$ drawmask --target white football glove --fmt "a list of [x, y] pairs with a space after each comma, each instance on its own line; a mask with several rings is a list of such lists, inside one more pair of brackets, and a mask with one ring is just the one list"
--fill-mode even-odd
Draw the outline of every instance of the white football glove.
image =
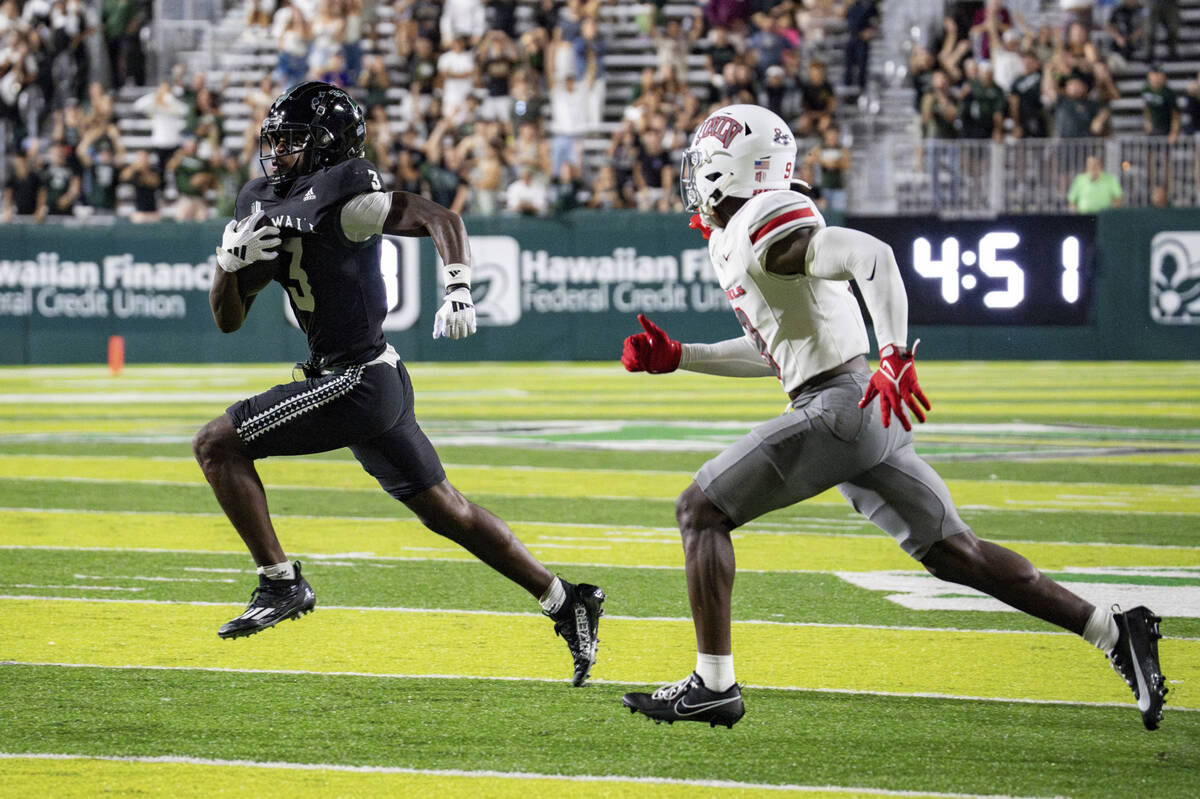
[[460, 287], [446, 294], [442, 305], [436, 313], [433, 334], [433, 338], [446, 337], [453, 339], [464, 338], [476, 332], [476, 313], [471, 297], [470, 288]]
[[221, 246], [217, 248], [217, 263], [224, 271], [232, 273], [261, 260], [268, 260], [276, 256], [275, 248], [281, 243], [278, 227], [267, 225], [260, 228], [254, 227], [266, 212], [260, 211], [240, 221], [231, 220], [224, 229]]

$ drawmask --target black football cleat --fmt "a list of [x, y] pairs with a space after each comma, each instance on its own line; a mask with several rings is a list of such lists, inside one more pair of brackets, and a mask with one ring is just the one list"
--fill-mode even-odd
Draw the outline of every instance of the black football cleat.
[[708, 689], [699, 675], [694, 672], [682, 680], [662, 687], [651, 693], [626, 693], [622, 699], [622, 704], [634, 713], [640, 712], [658, 723], [665, 721], [670, 724], [676, 721], [708, 722], [712, 728], [720, 724], [730, 728], [744, 716], [745, 710], [739, 685], [735, 684], [723, 692], [715, 692]]
[[1162, 637], [1159, 631], [1159, 623], [1162, 619], [1142, 605], [1123, 612], [1114, 604], [1113, 609], [1119, 632], [1118, 642], [1109, 655], [1112, 666], [1132, 689], [1146, 730], [1155, 730], [1162, 719], [1165, 696], [1168, 691], [1159, 661], [1157, 641]]
[[287, 619], [296, 619], [315, 608], [315, 593], [301, 574], [301, 563], [295, 562], [295, 578], [291, 580], [274, 580], [259, 574], [259, 586], [253, 590], [250, 603], [244, 613], [224, 625], [217, 631], [220, 638], [234, 638], [252, 635], [269, 628]]
[[560, 610], [553, 614], [546, 613], [554, 622], [554, 633], [563, 637], [566, 642], [574, 662], [573, 685], [577, 687], [584, 684], [596, 659], [598, 640], [597, 636], [599, 617], [603, 615], [603, 603], [606, 595], [597, 586], [586, 584], [574, 585], [563, 580], [566, 598]]

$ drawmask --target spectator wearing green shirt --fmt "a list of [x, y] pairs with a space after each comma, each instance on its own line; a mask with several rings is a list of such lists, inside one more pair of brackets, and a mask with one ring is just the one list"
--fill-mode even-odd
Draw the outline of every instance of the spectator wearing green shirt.
[[1063, 93], [1055, 97], [1055, 123], [1057, 135], [1061, 138], [1074, 138], [1097, 137], [1104, 134], [1111, 112], [1096, 101], [1088, 98], [1087, 85], [1080, 76], [1072, 75], [1067, 78]]
[[117, 189], [120, 166], [125, 160], [125, 149], [121, 141], [119, 132], [115, 124], [111, 124], [94, 126], [84, 132], [77, 148], [76, 153], [83, 170], [83, 201], [87, 206], [100, 213], [115, 214], [117, 206]]
[[81, 180], [80, 173], [71, 156], [71, 150], [69, 146], [61, 144], [51, 145], [49, 162], [42, 171], [42, 179], [47, 191], [46, 196], [46, 207], [49, 215], [68, 216], [73, 214], [75, 206], [81, 197]]
[[995, 83], [992, 65], [987, 62], [979, 62], [979, 79], [971, 82], [970, 91], [963, 100], [960, 109], [964, 138], [979, 139], [991, 138], [997, 141], [1002, 141], [1004, 132], [1003, 121], [1006, 103], [1004, 91]]
[[947, 72], [938, 68], [932, 74], [930, 91], [921, 99], [921, 119], [923, 134], [923, 156], [929, 169], [934, 209], [941, 209], [944, 195], [951, 205], [957, 203], [958, 189], [961, 176], [958, 147], [952, 144], [942, 144], [943, 140], [957, 139], [958, 104], [952, 93]]
[[1008, 99], [1010, 115], [1014, 121], [1013, 134], [1014, 138], [1045, 138], [1049, 131], [1046, 111], [1042, 98], [1043, 75], [1041, 62], [1031, 49], [1022, 53], [1023, 73], [1014, 80]]
[[1180, 116], [1177, 106], [1177, 95], [1167, 84], [1165, 71], [1159, 65], [1151, 65], [1147, 77], [1147, 82], [1141, 94], [1143, 102], [1144, 128], [1147, 135], [1156, 136], [1168, 136], [1171, 144], [1175, 143], [1180, 129]]
[[104, 0], [102, 7], [103, 26], [113, 78], [113, 85], [118, 88], [130, 82], [138, 86], [146, 85], [145, 63], [139, 35], [147, 17], [145, 4], [139, 0]]
[[235, 216], [235, 208], [236, 198], [241, 188], [250, 178], [250, 171], [246, 163], [237, 153], [216, 151], [212, 159], [212, 163], [216, 193], [216, 215], [221, 218], [230, 218]]
[[804, 159], [806, 164], [819, 168], [819, 186], [827, 199], [829, 208], [836, 211], [845, 211], [847, 195], [846, 190], [846, 175], [851, 166], [851, 156], [850, 151], [841, 140], [839, 127], [831, 123], [822, 133], [822, 142], [811, 149]]
[[208, 218], [209, 206], [206, 192], [217, 187], [212, 165], [198, 154], [198, 142], [195, 136], [184, 136], [182, 144], [166, 165], [166, 172], [173, 175], [178, 197], [176, 205], [176, 220], [181, 221], [201, 221]]
[[1083, 214], [1093, 214], [1104, 209], [1121, 206], [1123, 193], [1118, 180], [1115, 175], [1103, 171], [1100, 158], [1096, 156], [1089, 156], [1086, 161], [1086, 170], [1074, 178], [1068, 193], [1068, 201], [1071, 211]]
[[1147, 175], [1150, 188], [1164, 182], [1170, 190], [1171, 176], [1171, 146], [1176, 143], [1181, 128], [1181, 116], [1177, 106], [1177, 95], [1167, 84], [1166, 75], [1161, 66], [1150, 65], [1146, 84], [1142, 91], [1144, 132], [1151, 136], [1167, 136], [1167, 146], [1152, 147], [1147, 165]]

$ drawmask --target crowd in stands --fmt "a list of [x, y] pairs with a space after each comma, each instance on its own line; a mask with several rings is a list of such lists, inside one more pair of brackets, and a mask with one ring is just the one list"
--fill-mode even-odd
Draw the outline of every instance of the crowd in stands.
[[[132, 104], [150, 126], [145, 145], [127, 153], [114, 123], [111, 87], [147, 86], [141, 31], [149, 24], [148, 0], [104, 0], [101, 14], [77, 0], [1, 0], [0, 5], [0, 128], [9, 156], [3, 208], [5, 218], [127, 214], [135, 221], [230, 216], [238, 187], [259, 173], [257, 132], [269, 104], [285, 87], [308, 78], [343, 86], [361, 102], [369, 118], [366, 156], [380, 166], [388, 187], [420, 193], [460, 213], [545, 215], [581, 207], [681, 211], [676, 166], [693, 130], [711, 110], [725, 103], [752, 102], [768, 106], [790, 123], [799, 140], [796, 175], [814, 185], [824, 207], [844, 210], [851, 141], [840, 116], [837, 80], [852, 93], [865, 84], [870, 48], [880, 26], [880, 0], [706, 0], [687, 13], [658, 0], [635, 6], [636, 35], [654, 59], [635, 84], [609, 86], [605, 55], [613, 48], [600, 17], [605, 6], [630, 10], [621, 0], [535, 0], [531, 17], [519, 14], [515, 0], [247, 0], [243, 39], [276, 54], [273, 70], [245, 77], [245, 87], [177, 69]], [[1115, 95], [1109, 58], [1135, 58], [1150, 38], [1145, 17], [1129, 13], [1141, 0], [1123, 0], [1111, 15], [1111, 52], [1099, 52], [1087, 22], [1033, 29], [998, 0], [990, 0], [969, 20], [949, 18], [932, 47], [915, 47], [910, 63], [924, 135], [932, 139], [1105, 135], [1108, 103]], [[1175, 136], [1181, 128], [1175, 97], [1152, 73], [1147, 86], [1147, 132]], [[104, 42], [110, 69], [92, 76], [84, 42], [91, 33]], [[244, 102], [245, 135], [230, 134], [223, 94]], [[1200, 83], [1183, 98], [1185, 131], [1197, 117]], [[832, 20], [846, 46], [826, 46]], [[608, 144], [585, 159], [585, 142]]]
[[[418, 192], [461, 213], [543, 215], [580, 207], [680, 211], [676, 168], [693, 129], [714, 107], [731, 102], [758, 102], [783, 115], [802, 139], [796, 172], [823, 191], [822, 203], [844, 208], [849, 152], [837, 122], [837, 94], [827, 74], [844, 65], [844, 82], [862, 85], [879, 0], [709, 0], [682, 17], [658, 0], [637, 7], [638, 35], [654, 58], [622, 100], [619, 119], [612, 109], [604, 58], [610, 46], [599, 23], [601, 7], [622, 5], [616, 0], [537, 0], [531, 19], [519, 20], [516, 0], [398, 0], [390, 5], [363, 0], [249, 0], [243, 39], [268, 44], [279, 54], [272, 72], [251, 78], [245, 96], [250, 124], [238, 147], [230, 147], [221, 102], [230, 81], [213, 87], [202, 74], [173, 76], [148, 90], [132, 105], [149, 123], [148, 147], [127, 153], [115, 128], [108, 85], [146, 85], [146, 60], [138, 33], [149, 21], [143, 0], [105, 0], [102, 18], [90, 20], [77, 0], [4, 0], [0, 17], [0, 122], [10, 157], [3, 207], [5, 218], [128, 213], [136, 221], [201, 219], [231, 213], [237, 188], [259, 172], [257, 130], [268, 106], [283, 88], [303, 79], [319, 79], [344, 87], [362, 103], [369, 117], [367, 157], [377, 163], [392, 188]], [[828, 20], [844, 18], [856, 41], [844, 64], [827, 65], [818, 55]], [[91, 81], [80, 42], [92, 29], [102, 34], [112, 71], [109, 82]], [[583, 142], [607, 139], [607, 147], [585, 164]], [[705, 79], [696, 78], [695, 53], [703, 58]]]
[[1107, 19], [1094, 18], [1093, 3], [1065, 4], [1064, 25], [1041, 24], [1035, 28], [1020, 13], [1011, 13], [1002, 0], [987, 0], [981, 3], [964, 3], [970, 14], [947, 15], [931, 46], [914, 45], [909, 65], [923, 137], [930, 139], [1083, 138], [1108, 136], [1112, 133], [1110, 103], [1119, 97], [1112, 70], [1133, 61], [1147, 64], [1148, 77], [1141, 95], [1144, 106], [1144, 133], [1153, 136], [1166, 136], [1173, 143], [1181, 132], [1195, 133], [1200, 122], [1200, 75], [1182, 97], [1167, 86], [1165, 72], [1152, 58], [1156, 30], [1165, 25], [1170, 56], [1174, 59], [1178, 33], [1178, 14], [1161, 24], [1162, 8], [1173, 3], [1148, 3], [1158, 11], [1148, 11], [1144, 0], [1121, 0], [1111, 7]]
[[[935, 205], [960, 203], [965, 193], [977, 192], [988, 150], [951, 144], [949, 140], [1008, 141], [1059, 139], [1100, 141], [1113, 135], [1112, 102], [1120, 97], [1112, 72], [1136, 63], [1145, 69], [1146, 79], [1140, 94], [1144, 135], [1163, 138], [1167, 148], [1148, 154], [1144, 169], [1155, 205], [1166, 195], [1170, 179], [1170, 148], [1182, 134], [1194, 135], [1200, 127], [1200, 74], [1182, 96], [1168, 87], [1165, 70], [1154, 59], [1156, 36], [1164, 27], [1169, 58], [1177, 56], [1179, 17], [1163, 10], [1174, 3], [1116, 0], [1101, 12], [1091, 0], [1062, 0], [1060, 17], [1033, 25], [1021, 14], [1010, 10], [1003, 0], [953, 3], [929, 47], [914, 44], [909, 67], [923, 142], [919, 154], [930, 179]], [[1120, 203], [1120, 190], [1110, 192], [1117, 178], [1099, 170], [1101, 148], [1084, 145], [1087, 167], [1070, 181], [1081, 165], [1070, 158], [1020, 158], [1029, 178], [1066, 193], [1072, 211], [1092, 206], [1099, 195], [1106, 205]], [[1086, 190], [1091, 201], [1077, 202], [1078, 194]]]

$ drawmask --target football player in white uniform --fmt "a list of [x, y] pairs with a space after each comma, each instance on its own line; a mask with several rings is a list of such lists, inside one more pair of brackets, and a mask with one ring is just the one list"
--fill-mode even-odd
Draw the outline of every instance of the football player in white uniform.
[[[922, 423], [930, 404], [918, 384], [914, 364], [916, 342], [908, 346], [906, 293], [891, 247], [866, 233], [826, 225], [820, 212], [791, 179], [797, 148], [787, 124], [769, 110], [753, 105], [731, 105], [715, 111], [700, 125], [684, 155], [681, 177], [684, 200], [709, 239], [709, 256], [745, 336], [713, 344], [679, 343], [642, 315], [643, 332], [626, 338], [622, 360], [627, 370], [666, 373], [678, 368], [726, 376], [775, 376], [791, 399], [790, 411], [762, 424], [701, 467], [675, 504], [698, 647], [696, 672], [651, 693], [626, 693], [622, 704], [657, 721], [691, 720], [731, 726], [745, 713], [731, 652], [730, 602], [735, 566], [730, 531], [758, 517], [836, 486], [854, 508], [896, 539], [902, 548], [938, 578], [974, 587], [1016, 608], [1078, 634], [1109, 655], [1115, 669], [1133, 689], [1146, 728], [1157, 728], [1167, 690], [1157, 654], [1158, 618], [1142, 606], [1123, 612], [1095, 607], [1039, 572], [1024, 556], [977, 537], [961, 519], [941, 477], [915, 453], [907, 410]], [[855, 281], [871, 315], [879, 350], [879, 369], [872, 374], [865, 356], [869, 349], [866, 325], [847, 282]]]

